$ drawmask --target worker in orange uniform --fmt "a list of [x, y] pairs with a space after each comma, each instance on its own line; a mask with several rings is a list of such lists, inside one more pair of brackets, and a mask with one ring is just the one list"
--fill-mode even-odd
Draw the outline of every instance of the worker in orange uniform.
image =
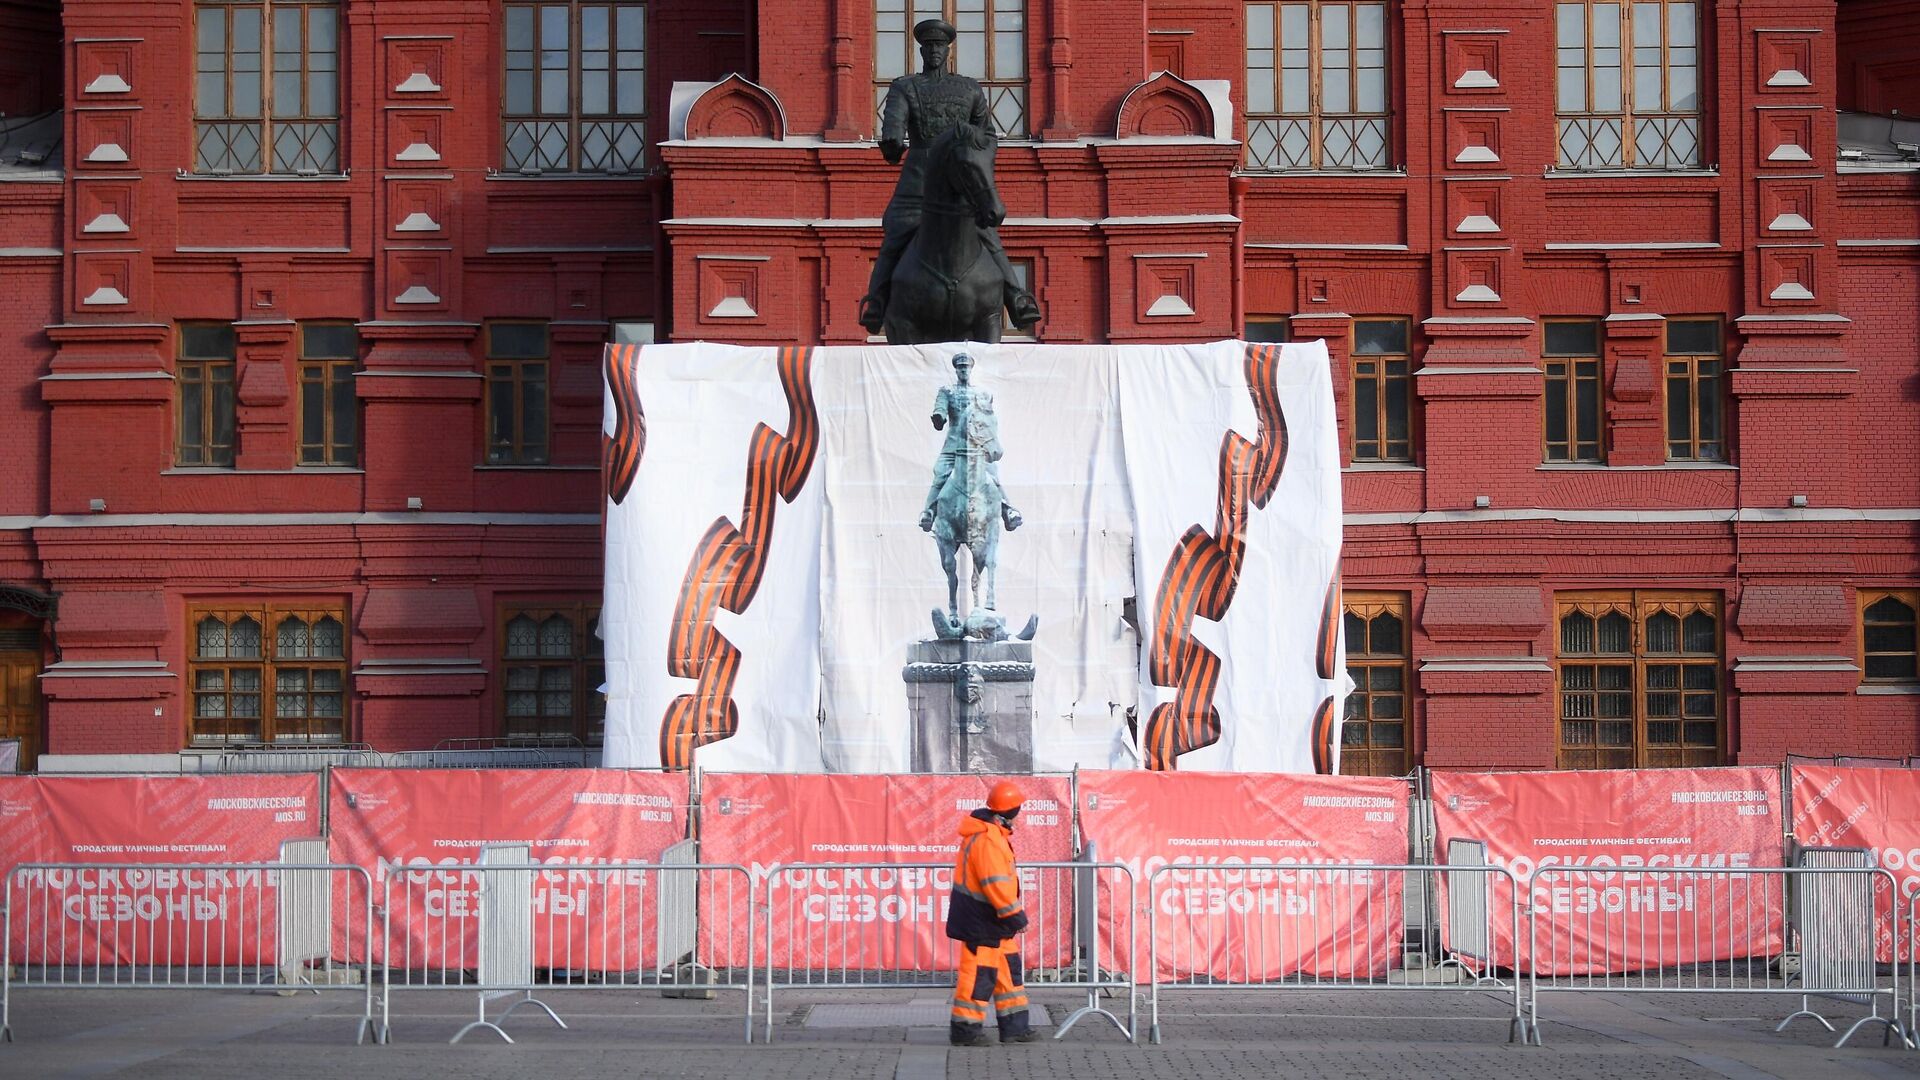
[[987, 1045], [984, 1024], [989, 1007], [996, 1016], [1001, 1042], [1031, 1042], [1038, 1036], [1031, 1028], [1020, 953], [1013, 939], [1029, 925], [1021, 899], [1010, 833], [1025, 798], [1016, 784], [1003, 780], [992, 787], [985, 805], [962, 820], [946, 934], [959, 943], [958, 977], [951, 1008], [950, 1043], [960, 1046]]

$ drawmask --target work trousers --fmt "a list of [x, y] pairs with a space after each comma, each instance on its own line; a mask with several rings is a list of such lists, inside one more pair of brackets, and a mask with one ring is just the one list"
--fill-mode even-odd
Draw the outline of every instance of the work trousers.
[[954, 1025], [980, 1031], [990, 1008], [996, 1017], [1002, 1039], [1025, 1034], [1030, 1030], [1029, 1004], [1024, 985], [1022, 958], [1011, 938], [996, 945], [975, 945], [959, 942], [959, 969], [951, 1010], [951, 1020]]

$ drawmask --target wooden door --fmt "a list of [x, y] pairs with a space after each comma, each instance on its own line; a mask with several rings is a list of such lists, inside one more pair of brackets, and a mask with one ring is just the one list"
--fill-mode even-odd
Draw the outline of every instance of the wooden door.
[[41, 750], [42, 730], [42, 707], [38, 677], [41, 669], [41, 657], [37, 652], [8, 651], [0, 653], [0, 738], [16, 738], [20, 740], [19, 767], [21, 771], [31, 771]]

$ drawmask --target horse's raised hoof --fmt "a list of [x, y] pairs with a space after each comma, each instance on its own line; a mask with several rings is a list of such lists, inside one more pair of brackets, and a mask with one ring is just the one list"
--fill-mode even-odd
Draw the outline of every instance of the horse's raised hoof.
[[1021, 641], [1030, 641], [1035, 637], [1039, 623], [1039, 616], [1033, 613], [1025, 626], [1015, 638]]
[[858, 322], [871, 334], [880, 334], [884, 325], [885, 304], [875, 296], [868, 296], [862, 298]]
[[1024, 519], [1020, 512], [1003, 502], [1002, 511], [1003, 527], [1009, 532], [1016, 530], [1023, 524]]
[[922, 531], [931, 532], [935, 522], [934, 510], [928, 509], [923, 512], [918, 523], [919, 527]]

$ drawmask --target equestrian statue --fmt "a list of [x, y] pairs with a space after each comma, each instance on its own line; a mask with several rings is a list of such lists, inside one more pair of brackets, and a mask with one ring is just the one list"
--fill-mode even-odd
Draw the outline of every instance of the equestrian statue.
[[[965, 637], [1000, 641], [1006, 637], [1005, 620], [997, 611], [996, 583], [999, 539], [1002, 530], [1013, 531], [1022, 524], [1022, 516], [1006, 499], [997, 464], [1003, 455], [992, 393], [971, 384], [972, 358], [963, 352], [952, 358], [956, 381], [938, 390], [931, 418], [934, 428], [946, 432], [919, 525], [935, 537], [948, 584], [949, 607], [932, 611], [936, 636], [943, 639]], [[959, 611], [958, 552], [966, 548], [971, 563], [969, 612], [963, 619]], [[1036, 616], [1019, 637], [1029, 641], [1037, 627]]]
[[879, 148], [889, 164], [905, 162], [882, 220], [883, 239], [861, 307], [860, 323], [872, 333], [884, 332], [891, 345], [971, 340], [999, 342], [1004, 311], [1016, 329], [1029, 330], [1042, 316], [1034, 297], [1020, 285], [996, 232], [1006, 213], [993, 182], [993, 164], [998, 140], [991, 123], [986, 95], [977, 80], [946, 70], [957, 30], [942, 19], [927, 19], [914, 26], [925, 69], [892, 81], [883, 104]]

